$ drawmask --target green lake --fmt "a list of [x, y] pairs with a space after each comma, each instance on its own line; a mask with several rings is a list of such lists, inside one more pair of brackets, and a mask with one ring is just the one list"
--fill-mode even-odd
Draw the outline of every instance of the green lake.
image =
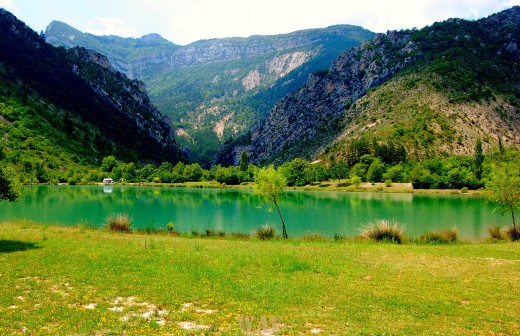
[[[0, 203], [0, 221], [26, 219], [41, 223], [68, 225], [83, 224], [102, 226], [106, 217], [112, 212], [125, 212], [132, 216], [134, 228], [152, 227], [165, 229], [167, 222], [174, 222], [176, 230], [181, 232], [213, 230], [217, 231], [251, 233], [257, 227], [268, 223], [280, 228], [278, 213], [267, 211], [266, 207], [260, 208], [261, 203], [250, 191], [221, 189], [156, 188], [117, 186], [31, 186], [22, 188], [19, 200], [13, 203], [4, 201]], [[493, 211], [494, 206], [481, 197], [462, 195], [438, 195], [370, 193], [320, 192], [290, 191], [285, 193], [279, 204], [286, 223], [289, 236], [302, 236], [309, 233], [317, 233], [331, 237], [337, 234], [351, 236], [359, 234], [359, 228], [368, 222], [377, 219], [395, 219], [405, 225], [408, 233], [415, 238], [429, 230], [438, 230], [444, 228], [457, 228], [462, 239], [480, 239], [486, 236], [486, 227], [493, 225], [504, 226], [510, 224], [510, 218]]]

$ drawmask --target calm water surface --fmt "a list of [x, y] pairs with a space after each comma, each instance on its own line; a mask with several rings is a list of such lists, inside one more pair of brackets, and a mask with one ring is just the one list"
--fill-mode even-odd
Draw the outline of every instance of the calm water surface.
[[[280, 227], [278, 214], [259, 207], [260, 201], [248, 191], [214, 189], [156, 188], [113, 186], [40, 186], [22, 188], [21, 196], [16, 203], [0, 202], [0, 221], [16, 219], [27, 219], [44, 223], [58, 223], [65, 225], [84, 223], [101, 227], [105, 219], [111, 212], [126, 212], [132, 216], [134, 227], [151, 227], [164, 228], [168, 222], [174, 221], [176, 230], [183, 232], [194, 230], [203, 231], [207, 229], [235, 232], [250, 233], [257, 227], [269, 223]], [[428, 230], [436, 230], [444, 228], [458, 228], [461, 237], [465, 239], [479, 239], [485, 236], [485, 230], [488, 225], [509, 225], [509, 218], [493, 211], [493, 206], [480, 197], [470, 196], [366, 193], [322, 192], [291, 191], [286, 193], [279, 204], [286, 223], [289, 236], [301, 236], [307, 233], [317, 233], [331, 237], [336, 233], [350, 236], [358, 234], [359, 228], [368, 222], [377, 219], [395, 219], [406, 225], [408, 234], [416, 237]]]

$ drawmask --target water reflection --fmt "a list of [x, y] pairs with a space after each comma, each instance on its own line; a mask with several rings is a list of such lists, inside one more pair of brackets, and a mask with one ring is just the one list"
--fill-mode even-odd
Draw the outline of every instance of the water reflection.
[[[19, 201], [14, 203], [0, 202], [0, 221], [18, 218], [24, 218], [46, 223], [60, 223], [64, 225], [83, 223], [101, 226], [110, 212], [126, 212], [134, 218], [134, 226], [139, 227], [151, 226], [163, 228], [172, 220], [178, 230], [184, 231], [212, 229], [233, 232], [249, 233], [259, 226], [268, 223], [279, 224], [278, 214], [258, 208], [261, 202], [248, 191], [213, 189], [184, 189], [105, 186], [40, 186], [42, 187], [23, 187]], [[462, 238], [479, 239], [488, 225], [508, 225], [508, 219], [493, 211], [492, 206], [479, 197], [401, 194], [320, 192], [290, 191], [280, 201], [280, 207], [286, 221], [289, 235], [295, 236], [314, 231], [329, 236], [336, 234], [355, 235], [361, 226], [375, 219], [395, 219], [405, 224], [409, 233], [415, 237], [429, 230], [458, 227]]]

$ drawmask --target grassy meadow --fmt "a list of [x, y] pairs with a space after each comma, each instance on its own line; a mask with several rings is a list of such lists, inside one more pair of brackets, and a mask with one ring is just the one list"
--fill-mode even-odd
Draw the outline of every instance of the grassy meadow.
[[295, 335], [319, 334], [324, 335], [520, 335], [520, 243], [458, 243], [444, 245], [375, 243], [358, 240], [338, 242], [331, 240], [279, 239], [264, 241], [258, 239], [173, 237], [166, 234], [117, 233], [81, 227], [70, 228], [18, 222], [0, 224], [0, 334], [59, 335], [105, 335], [134, 334], [196, 335], [200, 334], [241, 335], [250, 327], [250, 334]]

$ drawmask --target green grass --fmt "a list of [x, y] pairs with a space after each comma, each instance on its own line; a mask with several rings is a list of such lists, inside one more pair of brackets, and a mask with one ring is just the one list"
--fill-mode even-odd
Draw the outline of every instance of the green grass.
[[322, 335], [338, 334], [347, 335], [431, 335], [516, 334], [520, 328], [520, 284], [518, 276], [520, 269], [520, 244], [511, 242], [449, 245], [380, 244], [363, 241], [304, 240], [210, 239], [173, 237], [166, 234], [148, 235], [138, 233], [124, 234], [81, 227], [50, 227], [29, 223], [1, 223], [0, 228], [0, 334], [70, 334], [81, 335], [104, 334], [155, 334], [186, 335], [191, 333], [180, 326], [181, 321], [209, 327], [191, 334], [241, 335], [240, 316], [256, 316], [253, 330], [259, 331], [260, 316], [277, 317], [281, 322], [279, 335], [303, 335], [319, 329]]

